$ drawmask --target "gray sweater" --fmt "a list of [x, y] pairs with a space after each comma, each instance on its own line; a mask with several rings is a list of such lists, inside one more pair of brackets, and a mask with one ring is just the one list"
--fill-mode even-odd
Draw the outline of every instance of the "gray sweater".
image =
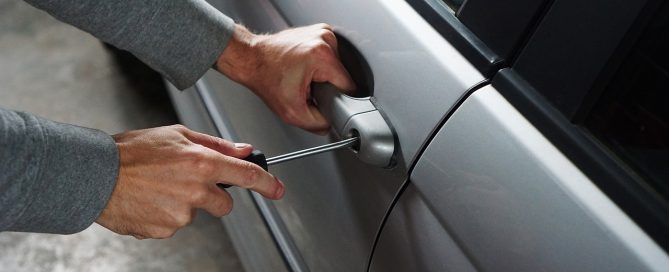
[[[58, 233], [66, 234], [80, 231], [91, 225], [104, 208], [114, 188], [118, 174], [119, 160], [117, 147], [110, 136], [98, 130], [54, 122], [25, 113], [0, 109], [0, 231], [16, 231]], [[159, 72], [180, 89], [190, 86], [212, 66], [227, 44], [234, 27], [233, 21], [202, 0], [27, 0], [32, 5], [46, 11], [58, 19], [88, 32], [104, 41], [131, 52], [140, 59]]]

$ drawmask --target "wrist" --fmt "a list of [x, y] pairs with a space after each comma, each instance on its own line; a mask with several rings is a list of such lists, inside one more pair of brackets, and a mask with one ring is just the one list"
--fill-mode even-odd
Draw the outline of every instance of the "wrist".
[[254, 74], [260, 65], [260, 55], [258, 52], [257, 45], [261, 36], [254, 34], [238, 23], [235, 27], [233, 35], [223, 52], [218, 58], [215, 66], [217, 70], [231, 79], [246, 86], [251, 82]]

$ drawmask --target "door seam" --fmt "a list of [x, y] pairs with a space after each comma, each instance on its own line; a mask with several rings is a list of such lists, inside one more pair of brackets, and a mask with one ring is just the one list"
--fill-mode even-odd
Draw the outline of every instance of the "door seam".
[[408, 170], [407, 178], [397, 191], [391, 203], [387, 209], [377, 230], [368, 260], [367, 267], [365, 271], [369, 272], [371, 268], [371, 265], [375, 251], [384, 227], [388, 220], [393, 209], [399, 200], [402, 194], [411, 182], [411, 175], [419, 159], [426, 150], [428, 145], [430, 144], [447, 121], [454, 113], [475, 91], [480, 89], [490, 83], [490, 79], [484, 79], [471, 87], [460, 97], [451, 110], [447, 112], [436, 127], [435, 127], [414, 157]]

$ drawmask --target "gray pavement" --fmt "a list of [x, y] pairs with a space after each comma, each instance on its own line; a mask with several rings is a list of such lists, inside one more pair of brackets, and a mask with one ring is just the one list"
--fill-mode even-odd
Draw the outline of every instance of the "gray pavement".
[[[99, 41], [87, 34], [53, 19], [45, 13], [35, 9], [21, 1], [9, 0], [0, 0], [0, 107], [30, 112], [53, 120], [100, 129], [112, 134], [128, 130], [174, 124], [177, 120], [159, 78], [153, 73], [127, 65], [121, 65]], [[70, 235], [33, 234], [5, 232], [0, 234], [0, 271], [242, 271], [241, 266], [224, 229], [218, 219], [200, 212], [193, 225], [177, 233], [173, 238], [164, 240], [137, 240], [117, 235], [96, 224], [81, 233]], [[122, 63], [133, 62], [125, 58]]]

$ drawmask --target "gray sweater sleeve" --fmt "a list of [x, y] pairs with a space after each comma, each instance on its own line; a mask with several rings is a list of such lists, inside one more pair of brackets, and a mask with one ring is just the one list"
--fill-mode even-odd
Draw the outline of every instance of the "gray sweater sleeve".
[[55, 233], [67, 234], [81, 231], [93, 223], [105, 206], [116, 182], [119, 163], [117, 147], [109, 135], [103, 132], [50, 121], [27, 114], [0, 109], [0, 230]]
[[89, 0], [26, 0], [32, 5], [46, 11], [58, 19], [75, 26], [118, 48], [129, 51], [164, 76], [179, 89], [184, 89], [194, 84], [215, 62], [226, 46], [234, 30], [234, 22], [229, 18], [202, 0]]
[[[50, 121], [27, 114], [0, 109], [0, 230], [57, 233], [65, 234], [81, 231], [93, 223], [105, 206], [115, 186], [119, 164], [118, 151], [112, 138], [103, 132]], [[190, 86], [210, 68], [227, 45], [234, 28], [234, 22], [203, 1], [193, 0], [166, 1], [162, 0], [27, 0], [30, 4], [46, 11], [58, 19], [71, 24], [119, 48], [127, 50], [161, 73], [180, 89]]]

